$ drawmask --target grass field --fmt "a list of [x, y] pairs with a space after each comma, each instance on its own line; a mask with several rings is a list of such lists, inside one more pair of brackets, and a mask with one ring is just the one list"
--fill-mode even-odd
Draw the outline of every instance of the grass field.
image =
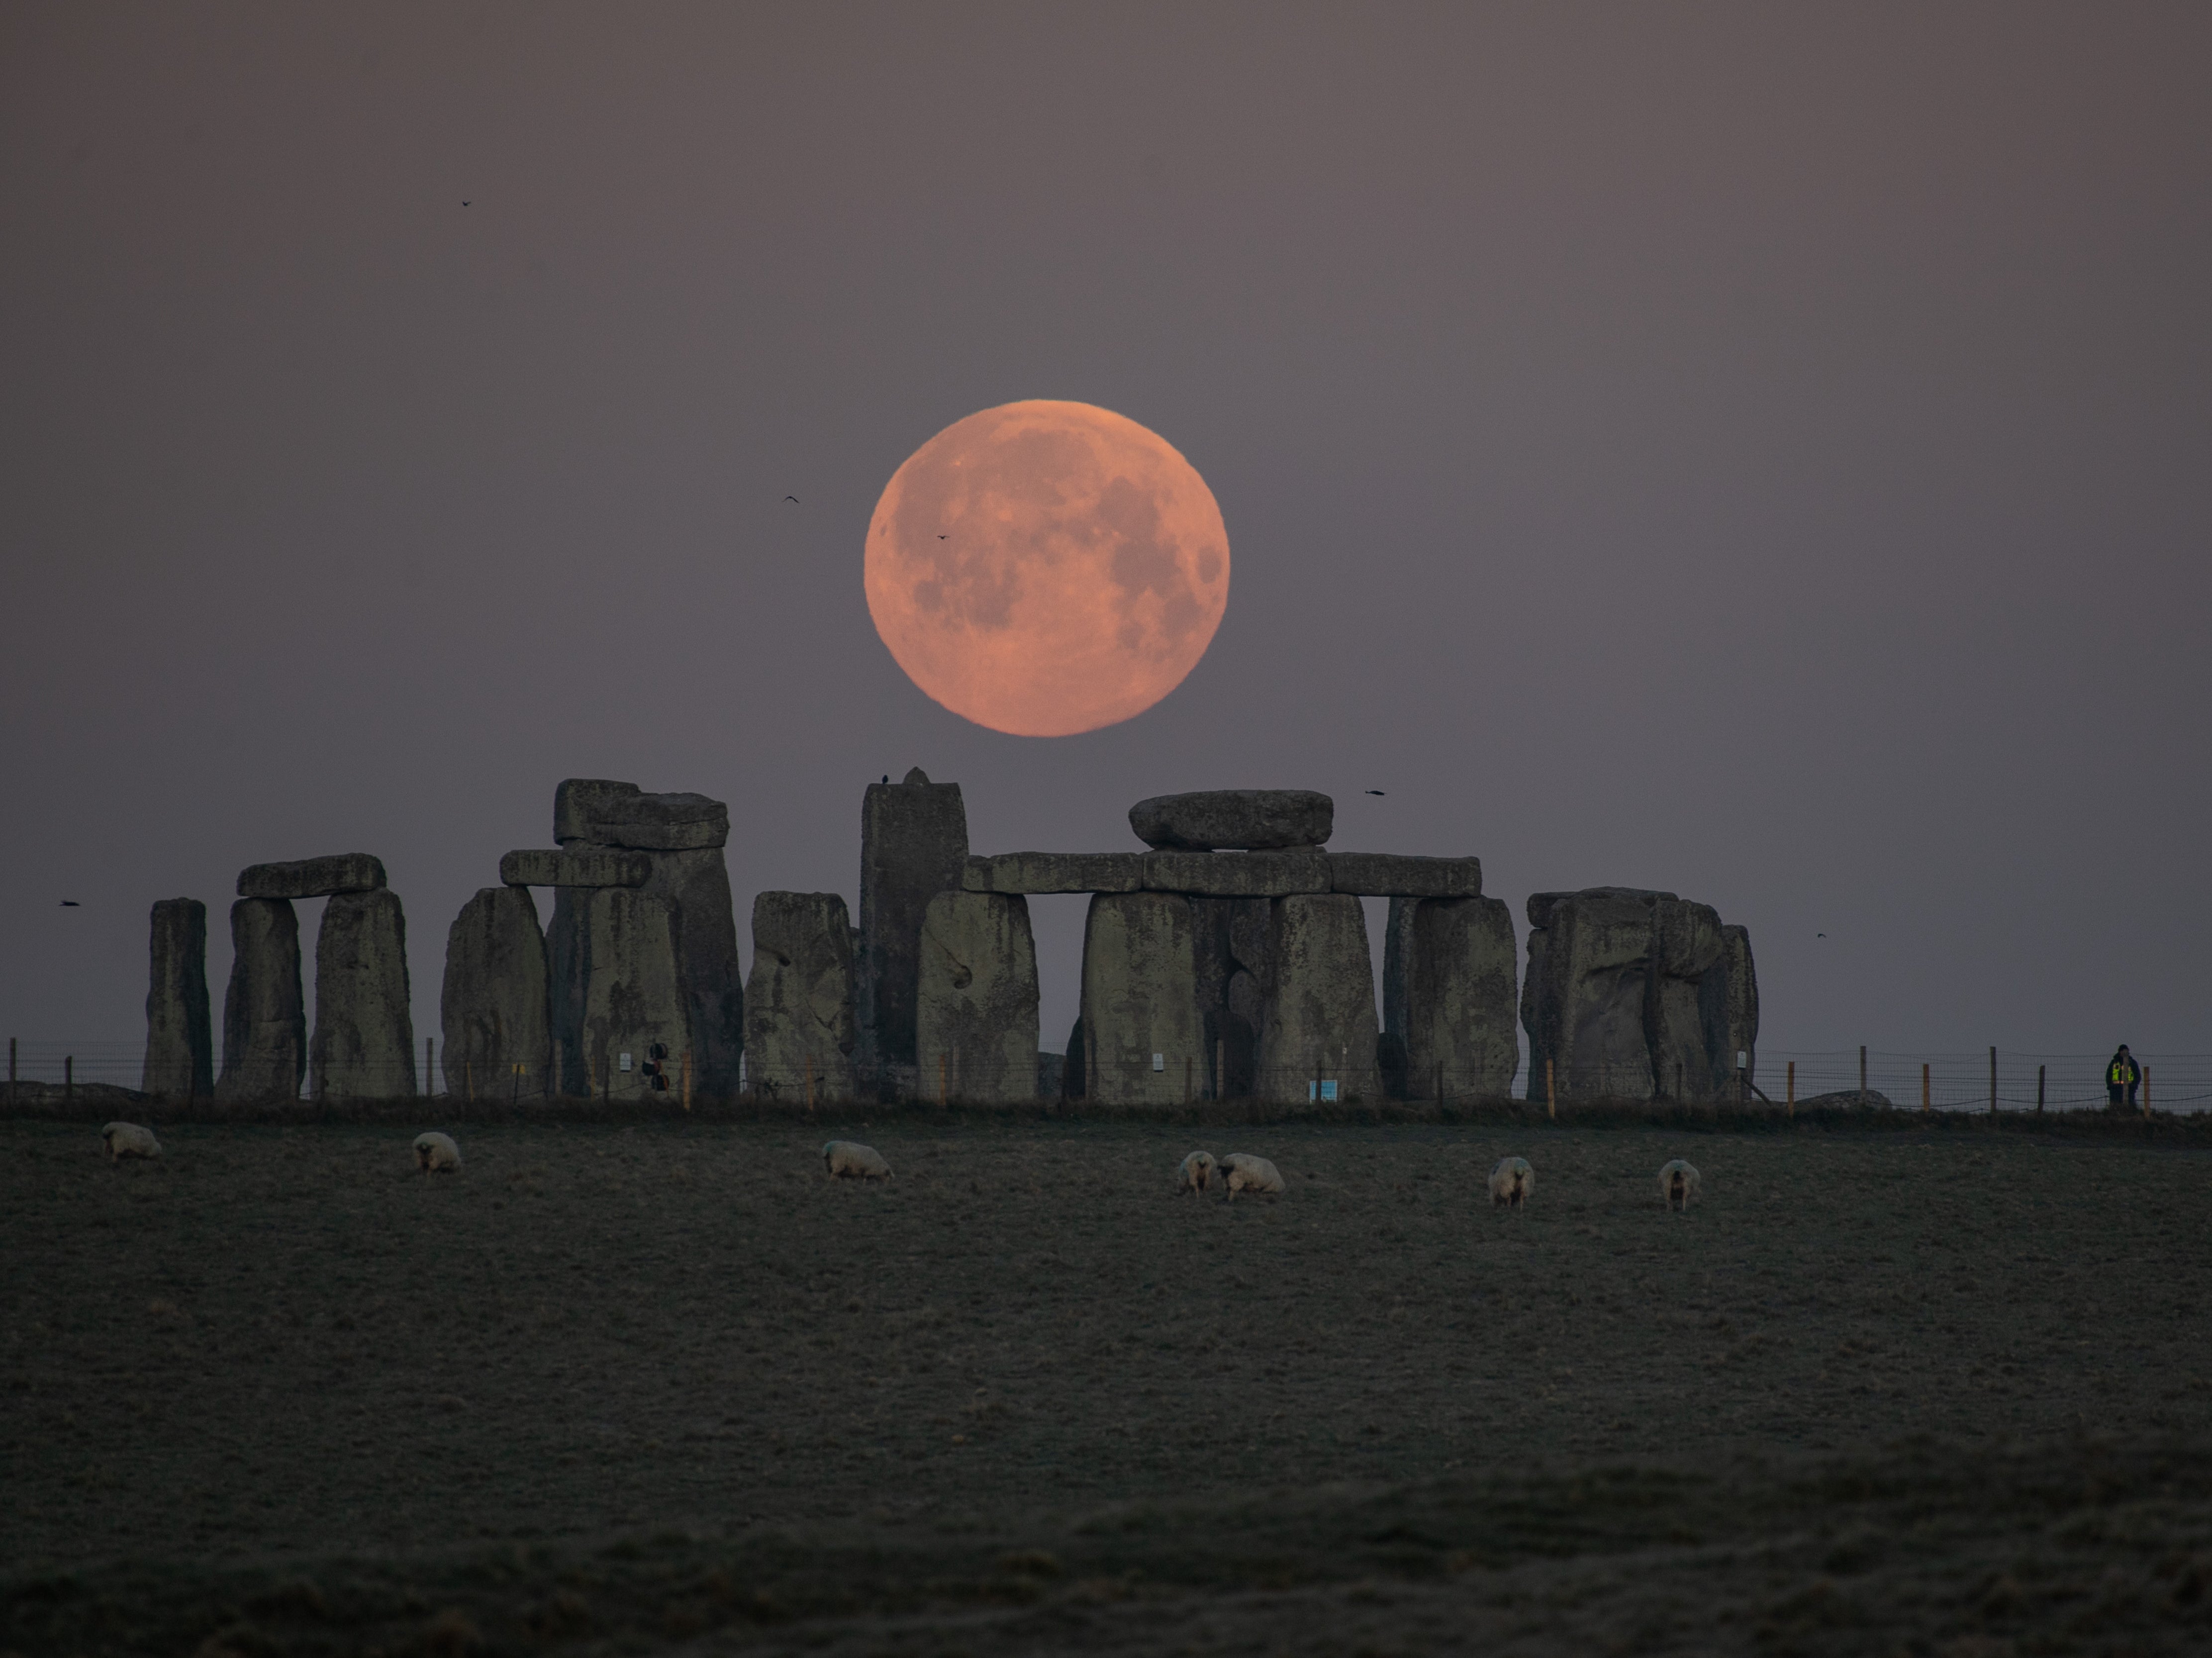
[[[1414, 1651], [1458, 1637], [1498, 1650], [1947, 1650], [1919, 1616], [1958, 1600], [1949, 1651], [2185, 1650], [2211, 1646], [2212, 1518], [2199, 1447], [2212, 1447], [2212, 1160], [2201, 1151], [2035, 1136], [1326, 1126], [1222, 1129], [1048, 1123], [941, 1125], [911, 1117], [824, 1126], [491, 1127], [465, 1133], [459, 1176], [416, 1176], [402, 1128], [166, 1126], [161, 1163], [109, 1168], [83, 1125], [0, 1122], [0, 1418], [6, 1448], [4, 1645], [23, 1651], [629, 1649], [679, 1642], [928, 1651], [1091, 1647]], [[1281, 1200], [1176, 1200], [1174, 1165], [1195, 1145], [1272, 1156], [1291, 1181]], [[833, 1131], [869, 1139], [898, 1171], [887, 1186], [826, 1182], [817, 1146]], [[1504, 1151], [1529, 1157], [1539, 1186], [1527, 1213], [1492, 1212], [1482, 1179]], [[1706, 1201], [1686, 1218], [1661, 1208], [1655, 1171], [1676, 1154], [1703, 1169]]]

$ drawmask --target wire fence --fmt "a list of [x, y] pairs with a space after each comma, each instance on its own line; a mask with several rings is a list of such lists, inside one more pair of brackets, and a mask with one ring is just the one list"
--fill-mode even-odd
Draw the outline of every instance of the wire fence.
[[[836, 1053], [774, 1067], [747, 1060], [737, 1083], [737, 1096], [765, 1103], [825, 1103], [854, 1098], [952, 1105], [1063, 1101], [1071, 1107], [1164, 1106], [1241, 1100], [1289, 1106], [1359, 1107], [1395, 1102], [1455, 1104], [1515, 1099], [1572, 1111], [1577, 1106], [1650, 1100], [1681, 1104], [1872, 1104], [1875, 1094], [1899, 1110], [2014, 1113], [2108, 1108], [2107, 1055], [1990, 1049], [1917, 1053], [1869, 1048], [1761, 1054], [1745, 1078], [1660, 1077], [1552, 1065], [1533, 1073], [1524, 1060], [1511, 1072], [1415, 1067], [1398, 1072], [1328, 1066], [1263, 1068], [1219, 1052], [1066, 1062], [1058, 1054], [1040, 1054], [1032, 1060], [963, 1056], [958, 1050], [867, 1071]], [[683, 1055], [609, 1054], [591, 1065], [589, 1092], [562, 1089], [550, 1066], [454, 1063], [431, 1037], [406, 1063], [347, 1061], [252, 1089], [237, 1078], [213, 1078], [212, 1097], [231, 1099], [445, 1097], [519, 1105], [584, 1097], [605, 1103], [675, 1104], [727, 1096], [726, 1087], [709, 1088]], [[9, 1039], [9, 1100], [20, 1090], [42, 1097], [54, 1085], [142, 1092], [145, 1054], [142, 1042]], [[2141, 1081], [2116, 1102], [2122, 1110], [2188, 1114], [2212, 1110], [2212, 1054], [2136, 1054]]]

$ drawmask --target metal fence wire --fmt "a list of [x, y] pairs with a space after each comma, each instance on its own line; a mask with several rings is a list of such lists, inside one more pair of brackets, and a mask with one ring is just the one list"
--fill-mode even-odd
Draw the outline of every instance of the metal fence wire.
[[[1931, 1053], [1865, 1049], [1758, 1053], [1754, 1067], [1742, 1074], [1652, 1076], [1648, 1071], [1518, 1064], [1511, 1077], [1442, 1067], [1350, 1067], [1339, 1061], [1264, 1069], [1219, 1050], [1111, 1060], [1040, 1054], [1030, 1060], [962, 1056], [957, 1050], [866, 1072], [837, 1053], [771, 1068], [747, 1058], [739, 1073], [738, 1097], [776, 1103], [898, 1099], [926, 1103], [1012, 1103], [1030, 1101], [1158, 1105], [1245, 1100], [1295, 1107], [1524, 1101], [1571, 1111], [1577, 1105], [1641, 1100], [1705, 1104], [1877, 1103], [1875, 1095], [1899, 1110], [1973, 1112], [2075, 1111], [2107, 1107], [2106, 1054], [2043, 1054], [1990, 1048]], [[588, 1095], [558, 1087], [559, 1066], [453, 1064], [432, 1037], [406, 1063], [333, 1065], [319, 1096], [312, 1068], [300, 1078], [298, 1099], [441, 1097], [526, 1103], [576, 1098], [667, 1103], [726, 1096], [726, 1089], [708, 1090], [684, 1056], [609, 1055], [592, 1062]], [[142, 1042], [9, 1039], [8, 1078], [10, 1092], [88, 1084], [138, 1093], [144, 1076]], [[2122, 1108], [2182, 1114], [2212, 1110], [2212, 1054], [2136, 1054], [2142, 1079]], [[214, 1098], [240, 1097], [218, 1076]]]

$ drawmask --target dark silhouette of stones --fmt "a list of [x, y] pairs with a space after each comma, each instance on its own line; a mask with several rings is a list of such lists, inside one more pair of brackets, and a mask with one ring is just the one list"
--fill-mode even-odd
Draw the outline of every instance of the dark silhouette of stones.
[[1314, 847], [1327, 842], [1333, 828], [1334, 801], [1327, 794], [1297, 790], [1223, 790], [1155, 797], [1139, 802], [1129, 811], [1130, 826], [1142, 841], [1156, 848], [1196, 850], [1261, 850]]
[[[647, 794], [634, 784], [607, 780], [569, 779], [556, 788], [554, 835], [566, 854], [620, 850], [646, 856], [650, 870], [640, 890], [673, 906], [665, 921], [686, 1005], [684, 1017], [695, 1091], [707, 1098], [732, 1098], [738, 1090], [744, 1039], [743, 989], [732, 896], [723, 849], [729, 831], [726, 805], [696, 793]], [[598, 1093], [602, 1081], [585, 1051], [592, 1043], [586, 1030], [592, 957], [588, 934], [592, 889], [556, 884], [553, 924], [548, 938], [554, 1037], [563, 1090]], [[676, 1048], [668, 1064], [680, 1068], [682, 1049]]]
[[543, 1099], [552, 1092], [547, 950], [535, 903], [520, 885], [481, 889], [463, 908], [449, 931], [441, 998], [441, 1069], [446, 1091], [457, 1098]]
[[[897, 785], [869, 785], [864, 794], [859, 925], [863, 941], [859, 986], [860, 1048], [864, 1070], [917, 1065], [917, 1005], [921, 929], [928, 904], [940, 892], [963, 890], [968, 859], [967, 823], [959, 785], [933, 783], [916, 767]], [[933, 1077], [921, 1079], [925, 1093], [934, 1088]]]
[[1072, 1026], [1061, 1072], [1060, 1097], [1072, 1101], [1086, 1097], [1089, 1072], [1083, 1021], [1079, 1014]]
[[256, 865], [241, 871], [236, 885], [239, 897], [288, 901], [382, 890], [386, 884], [386, 872], [380, 860], [367, 853], [331, 855], [298, 861]]
[[502, 884], [517, 887], [641, 887], [650, 879], [653, 862], [649, 854], [641, 852], [587, 848], [577, 850], [526, 849], [509, 852], [501, 859], [500, 872]]
[[147, 1001], [148, 1038], [142, 1077], [142, 1092], [156, 1097], [207, 1098], [213, 1094], [213, 1063], [210, 995], [205, 970], [206, 908], [196, 899], [179, 898], [155, 902], [150, 915], [149, 986]]
[[1527, 1097], [1545, 1099], [1548, 1062], [1558, 1099], [1710, 1101], [1734, 1096], [1734, 1052], [1756, 1040], [1756, 996], [1747, 933], [1723, 926], [1714, 909], [1663, 891], [1597, 887], [1577, 892], [1536, 894], [1528, 902], [1531, 931], [1521, 1010], [1531, 1053]]
[[1086, 919], [1081, 980], [1082, 1024], [1091, 1102], [1109, 1106], [1179, 1104], [1199, 1091], [1207, 1066], [1198, 977], [1196, 920], [1191, 902], [1177, 893], [1097, 894]]
[[[1245, 1097], [1250, 1094], [1256, 1048], [1257, 1011], [1265, 999], [1254, 987], [1266, 976], [1267, 942], [1272, 929], [1270, 903], [1266, 898], [1189, 898], [1194, 928], [1194, 951], [1201, 1034], [1201, 1066], [1205, 1097], [1216, 1100]], [[1236, 987], [1241, 976], [1249, 990], [1239, 1005]]]
[[1391, 901], [1383, 963], [1385, 1070], [1402, 1067], [1399, 1096], [1455, 1101], [1508, 1098], [1521, 1056], [1516, 1030], [1516, 950], [1510, 910], [1502, 901], [1479, 897], [1421, 899], [1398, 897]]
[[756, 896], [751, 915], [752, 963], [745, 995], [747, 1089], [756, 1099], [846, 1102], [856, 1097], [854, 1057], [857, 1050], [852, 931], [846, 903], [840, 894], [765, 891]]
[[1143, 853], [1052, 853], [1025, 852], [967, 859], [963, 884], [964, 890], [1014, 895], [1134, 891], [1143, 889], [1146, 858]]
[[1755, 1074], [1759, 1011], [1755, 973], [1747, 928], [1737, 925], [1723, 925], [1720, 959], [1705, 973], [1700, 985], [1700, 1011], [1711, 1086], [1717, 1097], [1733, 1101], [1739, 1089], [1737, 1054], [1745, 1055], [1743, 1085], [1747, 1087]]
[[1028, 908], [1024, 897], [952, 890], [933, 895], [925, 909], [918, 959], [916, 1023], [920, 1089], [925, 1096], [977, 1104], [1012, 1104], [1036, 1098], [1039, 1021], [1036, 967]]
[[1335, 1082], [1338, 1103], [1372, 1102], [1379, 1097], [1378, 1037], [1371, 964], [1364, 909], [1355, 896], [1298, 895], [1273, 901], [1270, 974], [1259, 1042], [1257, 1093], [1275, 1101], [1305, 1102], [1316, 1083]]
[[1474, 898], [1482, 896], [1480, 861], [1474, 858], [1441, 858], [1370, 853], [1331, 853], [1327, 854], [1332, 890], [1340, 894], [1420, 899]]
[[1144, 887], [1148, 890], [1200, 896], [1269, 898], [1299, 894], [1325, 894], [1330, 890], [1331, 880], [1328, 855], [1315, 851], [1230, 853], [1162, 851], [1144, 855]]
[[339, 893], [326, 903], [318, 938], [314, 1029], [309, 1051], [310, 1090], [318, 1101], [343, 1101], [415, 1096], [419, 1090], [416, 1073], [404, 915], [398, 896], [387, 890]]
[[307, 1039], [296, 914], [289, 901], [246, 898], [232, 905], [233, 964], [224, 1005], [222, 1072], [216, 1087], [216, 1098], [228, 1102], [296, 1101], [306, 1070]]
[[690, 1027], [691, 998], [686, 993], [678, 957], [678, 906], [675, 900], [633, 888], [574, 890], [586, 970], [575, 1072], [582, 1092], [617, 1102], [666, 1102], [680, 1097], [685, 1053], [693, 1052], [695, 1091], [698, 1086], [695, 1035]]

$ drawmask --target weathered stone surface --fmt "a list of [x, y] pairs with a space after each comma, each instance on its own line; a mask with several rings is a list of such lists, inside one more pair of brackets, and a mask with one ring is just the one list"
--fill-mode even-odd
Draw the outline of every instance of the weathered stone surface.
[[1656, 890], [1601, 888], [1534, 896], [1528, 905], [1532, 925], [1521, 1012], [1532, 1051], [1527, 1094], [1531, 1101], [1545, 1098], [1547, 1061], [1553, 1065], [1558, 1099], [1675, 1099], [1700, 1102], [1733, 1096], [1735, 1052], [1756, 1040], [1756, 998], [1747, 935], [1723, 926], [1713, 908]]
[[1479, 897], [1482, 894], [1480, 861], [1475, 858], [1443, 858], [1368, 853], [1333, 853], [1327, 854], [1334, 892], [1372, 896], [1449, 899]]
[[379, 859], [365, 853], [349, 853], [288, 862], [263, 864], [246, 867], [238, 878], [237, 894], [241, 898], [287, 901], [382, 890], [386, 884], [386, 871]]
[[1269, 898], [1299, 894], [1325, 894], [1331, 890], [1328, 855], [1316, 852], [1224, 853], [1166, 851], [1143, 855], [1145, 890], [1203, 896]]
[[[1085, 927], [1081, 981], [1082, 1020], [1091, 1100], [1103, 1105], [1177, 1104], [1195, 1096], [1202, 1086], [1206, 1063], [1197, 975], [1196, 926], [1193, 904], [1179, 894], [1097, 894], [1091, 903]], [[1153, 1070], [1154, 1054], [1161, 1055], [1159, 1070]]]
[[1397, 1052], [1391, 1041], [1402, 1045], [1405, 1096], [1446, 1101], [1508, 1098], [1521, 1054], [1515, 1029], [1516, 951], [1510, 909], [1501, 900], [1468, 897], [1419, 900], [1397, 897], [1391, 902], [1385, 944], [1384, 1000], [1385, 1053]]
[[848, 1102], [856, 1097], [854, 1059], [857, 1048], [852, 934], [848, 908], [840, 894], [765, 891], [756, 896], [750, 920], [754, 956], [745, 994], [747, 1090], [757, 1099]]
[[1243, 1009], [1233, 1005], [1233, 988], [1241, 975], [1249, 986], [1266, 976], [1267, 942], [1272, 929], [1269, 900], [1263, 898], [1188, 898], [1194, 920], [1198, 1002], [1200, 1016], [1204, 1097], [1215, 1100], [1248, 1097], [1251, 1091], [1257, 1036], [1256, 1010], [1263, 998], [1254, 992]]
[[296, 914], [288, 900], [240, 899], [230, 909], [234, 955], [224, 1011], [222, 1072], [216, 1090], [218, 1100], [244, 1102], [296, 1101], [306, 1070], [307, 1047]]
[[142, 1092], [157, 1097], [208, 1098], [214, 1093], [210, 996], [205, 971], [206, 908], [196, 899], [179, 898], [155, 902], [150, 917], [149, 987], [147, 1001], [148, 1038], [142, 1078]]
[[[939, 892], [963, 890], [968, 857], [967, 823], [959, 785], [933, 783], [916, 767], [897, 785], [869, 785], [864, 795], [860, 887], [860, 1044], [864, 1070], [917, 1063], [916, 1008], [921, 928], [927, 905]], [[924, 1078], [924, 1091], [933, 1088], [933, 1078]]]
[[1271, 973], [1259, 1043], [1257, 1090], [1262, 1098], [1304, 1103], [1314, 1080], [1337, 1082], [1339, 1103], [1374, 1101], [1380, 1096], [1377, 1023], [1365, 919], [1359, 898], [1347, 895], [1299, 896], [1276, 899], [1272, 906]]
[[482, 889], [465, 905], [449, 931], [441, 997], [441, 1072], [447, 1093], [458, 1099], [543, 1100], [553, 1093], [547, 950], [534, 901], [519, 884]]
[[963, 879], [964, 890], [1015, 895], [1135, 891], [1144, 889], [1145, 853], [1057, 853], [1024, 852], [967, 859]]
[[578, 850], [525, 849], [508, 852], [500, 861], [501, 882], [514, 887], [640, 887], [647, 884], [653, 863], [649, 854], [635, 851], [586, 848]]
[[566, 780], [556, 792], [556, 839], [562, 846], [581, 845], [660, 852], [712, 849], [725, 847], [728, 834], [727, 805], [702, 794], [684, 793], [647, 794], [635, 785], [604, 780]]
[[1646, 1034], [1652, 1058], [1656, 1096], [1664, 1099], [1700, 1102], [1714, 1097], [1704, 1017], [1701, 981], [1720, 959], [1723, 942], [1720, 920], [1711, 907], [1678, 899], [1661, 899], [1653, 907], [1652, 979], [1646, 1011]]
[[1129, 821], [1138, 837], [1152, 847], [1194, 850], [1234, 849], [1252, 850], [1313, 847], [1326, 843], [1333, 829], [1334, 800], [1324, 793], [1295, 790], [1223, 790], [1170, 795], [1142, 800], [1130, 810]]
[[325, 906], [317, 943], [315, 1021], [309, 1052], [310, 1091], [316, 1100], [337, 1101], [414, 1096], [418, 1090], [411, 1018], [404, 914], [398, 896], [387, 890], [337, 894]]
[[1746, 927], [1726, 924], [1721, 927], [1721, 947], [1717, 961], [1704, 975], [1699, 987], [1701, 1019], [1710, 1078], [1715, 1097], [1733, 1100], [1737, 1089], [1737, 1054], [1747, 1055], [1746, 1083], [1755, 1082], [1757, 1039], [1759, 1015], [1755, 970]]
[[684, 1054], [694, 1047], [690, 1008], [678, 962], [678, 906], [673, 899], [633, 889], [611, 888], [575, 891], [587, 970], [580, 1042], [582, 1091], [617, 1102], [672, 1099], [681, 1088]]
[[[1631, 889], [1596, 888], [1562, 896], [1548, 908], [1543, 982], [1537, 994], [1539, 1018], [1546, 1031], [1545, 1054], [1555, 1061], [1557, 1096], [1560, 1100], [1649, 1099], [1653, 1094], [1655, 1074], [1644, 1020], [1656, 903], [1674, 895]], [[1531, 1098], [1543, 1098], [1543, 1077], [1532, 1073]]]
[[[556, 790], [555, 835], [565, 853], [620, 850], [647, 858], [649, 872], [640, 891], [672, 902], [670, 932], [684, 993], [695, 1095], [709, 1100], [733, 1097], [738, 1090], [744, 1035], [743, 992], [733, 907], [722, 847], [727, 837], [727, 807], [696, 793], [646, 794], [632, 783], [570, 778]], [[595, 1091], [599, 1084], [585, 1051], [590, 1044], [584, 1029], [591, 966], [584, 888], [556, 887], [553, 926], [548, 937], [556, 1061], [568, 1092]]]
[[932, 896], [926, 908], [920, 941], [916, 1011], [920, 1085], [925, 1096], [984, 1105], [1030, 1102], [1036, 1097], [1039, 1023], [1036, 968], [1028, 907], [1022, 896], [946, 890]]
[[1057, 1100], [1062, 1096], [1066, 1060], [1063, 1054], [1041, 1050], [1037, 1055], [1037, 1098], [1045, 1101]]

